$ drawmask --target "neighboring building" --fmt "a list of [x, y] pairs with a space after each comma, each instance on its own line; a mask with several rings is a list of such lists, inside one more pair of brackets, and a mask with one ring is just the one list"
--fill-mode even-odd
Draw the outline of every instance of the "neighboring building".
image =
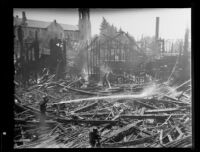
[[32, 42], [32, 41], [35, 37], [36, 30], [37, 31], [40, 44], [40, 51], [44, 54], [49, 54], [49, 41], [50, 39], [55, 37], [56, 36], [61, 39], [70, 39], [71, 41], [78, 42], [81, 40], [89, 40], [91, 37], [91, 27], [89, 15], [89, 9], [79, 9], [79, 25], [72, 25], [57, 23], [55, 19], [53, 22], [48, 22], [36, 20], [31, 20], [26, 18], [26, 16], [25, 12], [22, 12], [22, 18], [17, 17], [19, 16], [14, 17], [14, 33], [16, 37], [15, 38], [15, 50], [18, 50], [17, 52], [19, 52], [18, 38], [17, 33], [18, 26], [21, 25], [23, 33], [23, 41], [26, 42]]
[[[25, 40], [28, 36], [32, 36], [35, 31], [38, 31], [39, 36], [43, 35], [47, 30], [50, 24], [54, 23], [56, 24], [56, 20], [55, 20], [52, 22], [48, 22], [36, 20], [32, 20], [26, 19], [26, 17], [27, 16], [23, 15], [23, 18], [18, 18], [18, 16], [14, 17], [14, 26], [17, 26], [22, 25], [24, 30], [24, 38]], [[64, 38], [68, 38], [69, 37], [73, 40], [79, 40], [79, 30], [78, 26], [74, 25], [63, 24], [57, 23], [58, 24], [60, 25], [59, 29], [63, 28], [62, 29], [64, 32]], [[24, 12], [23, 14], [25, 14]]]

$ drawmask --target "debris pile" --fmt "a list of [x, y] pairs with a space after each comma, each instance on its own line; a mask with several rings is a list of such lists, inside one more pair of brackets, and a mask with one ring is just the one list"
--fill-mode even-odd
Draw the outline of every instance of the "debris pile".
[[[110, 89], [101, 87], [93, 82], [82, 88], [78, 87], [78, 80], [73, 80], [69, 78], [57, 81], [53, 81], [54, 75], [46, 77], [38, 83], [28, 88], [21, 88], [16, 85], [15, 96], [15, 136], [14, 138], [15, 148], [87, 148], [91, 147], [89, 141], [89, 133], [95, 126], [100, 134], [100, 148], [122, 147], [141, 148], [150, 147], [154, 148], [161, 147], [192, 147], [191, 107], [190, 86], [190, 80], [177, 86], [172, 88], [166, 84], [157, 84], [155, 83], [144, 86], [142, 91], [136, 92], [132, 89], [125, 89], [128, 87], [118, 86], [112, 86]], [[42, 95], [47, 95], [49, 99], [47, 107], [45, 122], [41, 123], [39, 104], [42, 100]]]

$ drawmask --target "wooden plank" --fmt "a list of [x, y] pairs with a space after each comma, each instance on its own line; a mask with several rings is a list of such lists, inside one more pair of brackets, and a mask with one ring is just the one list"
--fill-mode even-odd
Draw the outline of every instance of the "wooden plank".
[[162, 113], [171, 113], [179, 111], [181, 111], [181, 109], [179, 108], [166, 108], [164, 109], [157, 109], [151, 110], [147, 110], [143, 113], [148, 114]]
[[137, 127], [138, 122], [139, 123], [143, 121], [138, 121], [136, 122], [135, 122], [124, 127], [122, 128], [117, 129], [119, 130], [115, 130], [108, 135], [110, 136], [108, 136], [103, 140], [102, 141], [102, 142], [106, 142], [112, 140], [116, 140], [118, 141], [123, 139], [124, 137], [129, 135], [133, 133], [134, 131], [135, 133], [138, 132], [136, 133], [142, 132], [148, 135], [152, 135], [151, 132], [141, 130], [139, 127]]
[[121, 147], [128, 146], [132, 146], [145, 143], [150, 143], [154, 141], [155, 139], [159, 134], [157, 134], [147, 137], [139, 139], [137, 139], [133, 141], [123, 142], [119, 142], [110, 144], [108, 143], [102, 144], [102, 147], [107, 148], [112, 148]]
[[142, 105], [147, 108], [152, 109], [157, 109], [157, 107], [152, 106], [148, 104], [141, 102], [138, 100], [133, 100], [136, 102]]
[[17, 103], [15, 103], [15, 105], [26, 111], [30, 110], [29, 111], [29, 112], [35, 115], [39, 115], [41, 113], [37, 110], [36, 110], [24, 105], [22, 106], [21, 104]]
[[[169, 117], [171, 115], [157, 115], [147, 114], [145, 115], [120, 115], [119, 118], [123, 118], [126, 119], [124, 118], [135, 119], [165, 119]], [[173, 117], [174, 115], [174, 117], [178, 116], [182, 116], [185, 114], [172, 114], [171, 116]]]
[[160, 144], [163, 144], [163, 130], [161, 130], [160, 133], [160, 137], [159, 138]]
[[69, 120], [65, 119], [61, 118], [63, 119], [59, 118], [56, 118], [57, 121], [61, 123], [82, 123], [96, 125], [106, 124], [117, 125], [117, 123], [120, 121], [106, 120], [75, 120], [71, 119]]
[[171, 135], [168, 134], [167, 136], [169, 140], [169, 142], [172, 142], [173, 140], [171, 136]]
[[189, 103], [177, 100], [178, 99], [175, 100], [174, 98], [166, 97], [172, 100], [169, 100], [159, 99], [158, 102], [165, 102], [177, 104], [182, 105], [191, 105], [191, 103]]
[[105, 116], [105, 117], [109, 115], [111, 113], [98, 113], [100, 114], [96, 113], [98, 114], [91, 113], [93, 114], [89, 113], [87, 114], [79, 114], [79, 116], [84, 117], [92, 117], [92, 116], [96, 117], [100, 117]]

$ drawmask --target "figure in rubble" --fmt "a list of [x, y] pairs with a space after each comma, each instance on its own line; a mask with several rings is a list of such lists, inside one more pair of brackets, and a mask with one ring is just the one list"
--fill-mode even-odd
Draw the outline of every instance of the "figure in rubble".
[[40, 106], [41, 117], [44, 118], [46, 115], [46, 111], [47, 103], [49, 100], [47, 96], [43, 96], [43, 100], [41, 101]]
[[101, 138], [99, 134], [99, 130], [98, 132], [97, 128], [93, 128], [93, 132], [92, 130], [89, 134], [89, 141], [92, 148], [97, 147], [97, 148], [100, 147], [101, 143], [100, 145], [100, 140]]
[[108, 72], [104, 75], [103, 80], [103, 85], [104, 87], [108, 86], [110, 89], [111, 87], [109, 80], [109, 76], [111, 72]]
[[80, 75], [78, 79], [80, 81], [78, 81], [76, 86], [79, 88], [81, 88], [85, 83], [86, 82], [83, 76]]

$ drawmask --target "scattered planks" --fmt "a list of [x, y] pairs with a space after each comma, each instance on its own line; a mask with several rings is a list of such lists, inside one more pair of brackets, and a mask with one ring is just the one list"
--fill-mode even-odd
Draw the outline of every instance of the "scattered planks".
[[110, 143], [106, 143], [102, 144], [102, 147], [107, 148], [114, 148], [128, 146], [132, 146], [146, 143], [150, 143], [154, 141], [155, 139], [159, 134], [155, 134], [155, 135], [150, 136], [138, 139], [132, 141], [124, 142]]
[[[64, 90], [68, 90], [69, 98], [63, 98], [62, 102], [52, 104], [60, 104], [71, 103], [61, 106], [61, 111], [57, 111], [56, 106], [48, 107], [45, 129], [40, 130], [40, 122], [37, 116], [41, 112], [37, 109], [38, 105], [34, 106], [34, 101], [31, 107], [18, 96], [14, 97], [20, 102], [14, 103], [24, 111], [16, 114], [15, 122], [17, 122], [19, 126], [26, 126], [22, 129], [29, 129], [29, 133], [34, 133], [36, 128], [40, 131], [36, 131], [41, 135], [44, 136], [44, 140], [51, 136], [58, 134], [58, 138], [56, 139], [54, 144], [57, 146], [58, 141], [65, 143], [65, 147], [69, 148], [78, 147], [85, 147], [89, 144], [88, 139], [89, 131], [84, 131], [87, 127], [98, 126], [102, 132], [102, 147], [128, 147], [141, 146], [145, 147], [144, 144], [148, 143], [151, 145], [156, 142], [163, 141], [163, 137], [169, 139], [168, 143], [161, 146], [170, 147], [175, 147], [192, 145], [190, 139], [183, 139], [184, 136], [190, 134], [190, 128], [182, 130], [183, 126], [187, 126], [189, 117], [183, 119], [183, 116], [189, 115], [191, 107], [190, 103], [183, 102], [169, 96], [165, 96], [165, 98], [158, 98], [151, 96], [147, 98], [139, 94], [123, 94], [111, 95], [114, 91], [119, 91], [118, 88], [111, 89], [103, 92], [92, 92], [95, 90], [79, 90], [65, 85], [65, 81], [56, 82], [50, 82], [42, 85], [37, 91], [43, 94], [48, 91], [50, 87], [60, 88]], [[177, 126], [179, 125], [179, 129], [176, 129], [179, 135], [175, 140], [174, 138], [175, 134], [171, 131], [173, 127]], [[126, 104], [127, 101], [135, 104], [127, 105], [127, 111], [123, 104], [115, 105], [115, 103], [122, 103]], [[49, 93], [53, 100], [57, 102], [62, 99], [57, 99]], [[136, 105], [137, 107], [139, 103], [140, 113], [134, 106]], [[80, 103], [83, 101], [92, 101], [90, 102], [86, 102], [87, 105]], [[73, 100], [74, 94], [80, 98]], [[162, 103], [163, 110], [157, 107]], [[159, 121], [144, 120], [148, 119], [163, 120]], [[102, 104], [102, 101], [106, 101], [106, 106]], [[88, 94], [87, 98], [85, 98], [85, 94]], [[160, 140], [156, 138], [160, 135]], [[179, 124], [179, 120], [183, 125]], [[43, 93], [42, 89], [46, 90]], [[135, 112], [131, 109], [136, 109]], [[44, 147], [49, 145], [44, 144]], [[53, 86], [52, 84], [58, 84]], [[172, 108], [166, 108], [168, 107], [174, 107]], [[182, 139], [184, 140], [179, 140], [178, 138]], [[162, 143], [156, 144], [161, 145]], [[52, 115], [51, 117], [47, 116]], [[47, 104], [51, 105], [51, 103]]]
[[165, 143], [165, 147], [169, 147], [167, 148], [172, 147], [178, 148], [189, 147], [187, 148], [191, 147], [189, 148], [193, 147], [191, 146], [192, 140], [192, 136], [190, 135], [187, 136], [177, 140], [174, 140], [166, 144]]
[[136, 134], [140, 132], [142, 132], [148, 135], [152, 135], [151, 132], [141, 130], [138, 126], [137, 128], [137, 124], [143, 122], [141, 121], [142, 120], [138, 121], [123, 127], [124, 128], [120, 128], [117, 130], [115, 130], [109, 134], [106, 138], [102, 140], [102, 142], [117, 141], [115, 140], [119, 141], [121, 140], [126, 136], [127, 136], [131, 134]]

